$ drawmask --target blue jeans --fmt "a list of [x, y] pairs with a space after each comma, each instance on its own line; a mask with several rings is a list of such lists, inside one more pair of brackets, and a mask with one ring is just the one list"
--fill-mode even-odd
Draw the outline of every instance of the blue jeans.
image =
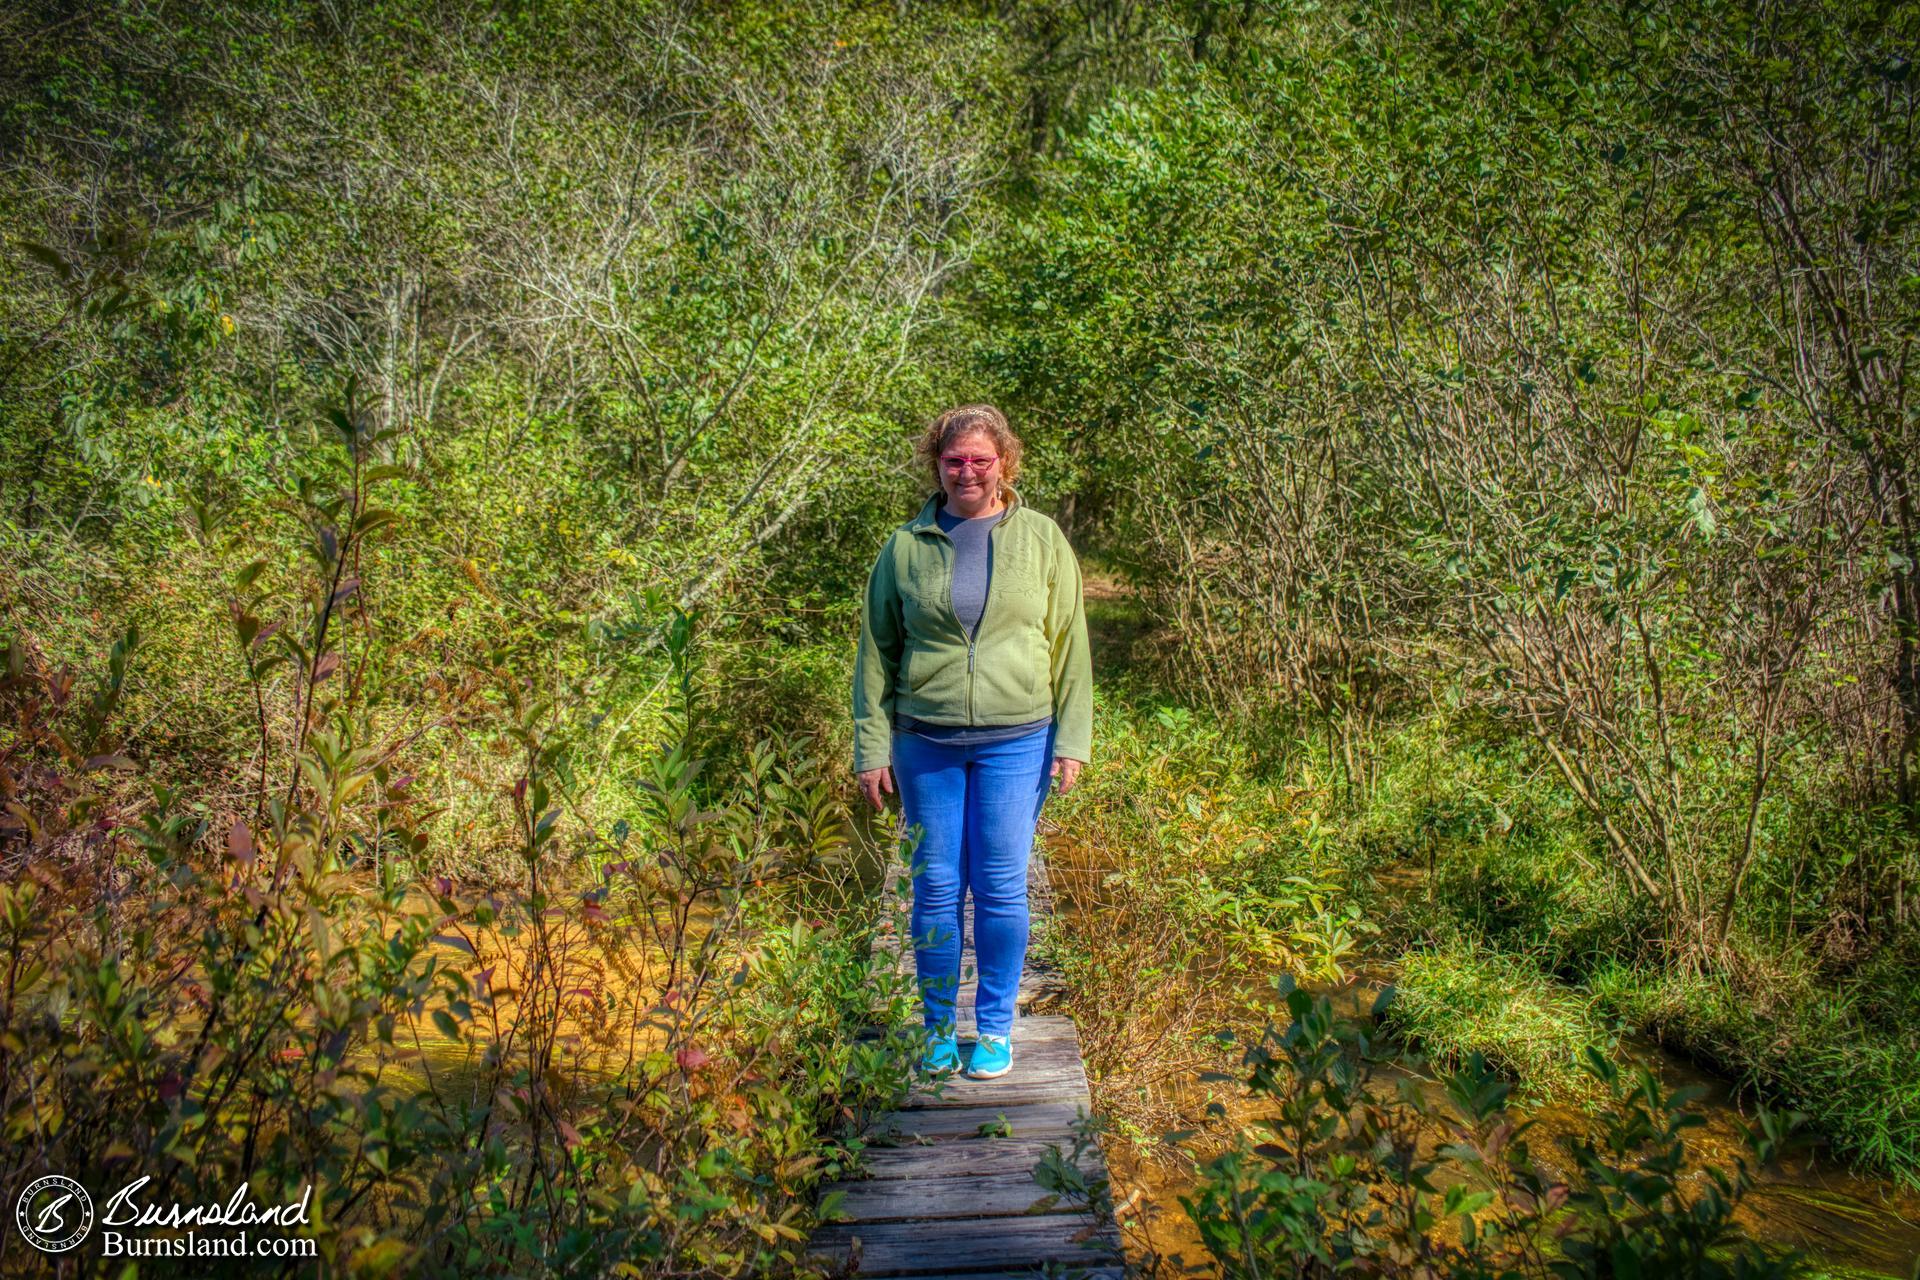
[[959, 982], [965, 899], [970, 890], [974, 903], [974, 939], [978, 976], [975, 1006], [976, 1029], [980, 1034], [1009, 1035], [1029, 936], [1027, 872], [1039, 815], [1049, 793], [1054, 724], [1023, 737], [989, 744], [956, 747], [897, 730], [892, 737], [893, 770], [906, 825], [921, 824], [925, 834], [915, 851], [911, 927], [926, 1027], [950, 1032]]

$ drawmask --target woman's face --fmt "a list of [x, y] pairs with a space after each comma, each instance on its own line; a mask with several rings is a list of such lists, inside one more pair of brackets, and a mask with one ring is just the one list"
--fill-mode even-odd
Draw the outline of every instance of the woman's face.
[[[991, 436], [983, 432], [971, 431], [957, 436], [943, 449], [939, 460], [941, 480], [950, 507], [973, 509], [990, 507], [997, 496], [1002, 467], [997, 448]], [[983, 468], [976, 464], [982, 459], [991, 459], [991, 463]]]

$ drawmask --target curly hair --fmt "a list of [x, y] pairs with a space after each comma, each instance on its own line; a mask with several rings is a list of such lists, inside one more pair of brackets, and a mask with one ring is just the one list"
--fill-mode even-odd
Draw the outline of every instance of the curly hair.
[[976, 432], [986, 435], [993, 440], [1001, 461], [998, 496], [1004, 500], [1013, 481], [1018, 478], [1023, 452], [1023, 442], [1012, 430], [1005, 415], [993, 405], [971, 404], [946, 410], [931, 421], [915, 445], [914, 459], [926, 467], [937, 491], [942, 490], [939, 458], [952, 441], [964, 435]]

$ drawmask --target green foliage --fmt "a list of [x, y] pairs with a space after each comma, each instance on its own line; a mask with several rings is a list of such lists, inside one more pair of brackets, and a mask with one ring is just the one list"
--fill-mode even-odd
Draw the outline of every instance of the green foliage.
[[[1113, 1211], [1111, 1184], [1106, 1175], [1090, 1173], [1086, 1166], [1100, 1157], [1100, 1135], [1106, 1131], [1106, 1123], [1099, 1115], [1078, 1111], [1071, 1125], [1071, 1139], [1066, 1149], [1052, 1143], [1032, 1171], [1034, 1180], [1047, 1194], [1030, 1207], [1030, 1212], [1044, 1212], [1063, 1202], [1073, 1208], [1088, 1210], [1097, 1220], [1111, 1218]], [[1007, 1126], [1002, 1116], [999, 1124]], [[1011, 1136], [1010, 1130], [1001, 1136]]]
[[[298, 665], [261, 669], [247, 688], [204, 679], [208, 656], [234, 643], [221, 610], [237, 600], [276, 654], [300, 628], [270, 609], [310, 538], [300, 486], [335, 443], [324, 412], [353, 380], [365, 469], [393, 523], [354, 566], [362, 642], [346, 670], [368, 687], [362, 709], [384, 735], [415, 736], [418, 789], [440, 795], [428, 857], [454, 875], [508, 874], [513, 839], [470, 794], [500, 781], [463, 739], [451, 670], [477, 652], [551, 672], [587, 692], [601, 733], [601, 788], [657, 745], [671, 610], [703, 607], [711, 639], [747, 659], [771, 636], [803, 648], [837, 632], [867, 545], [914, 487], [890, 459], [951, 375], [934, 335], [948, 311], [940, 283], [962, 268], [995, 215], [982, 196], [1012, 132], [991, 108], [1009, 88], [1008, 53], [989, 24], [955, 15], [772, 9], [747, 22], [641, 3], [457, 17], [402, 3], [340, 26], [295, 4], [208, 15], [184, 5], [130, 19], [105, 5], [18, 27], [20, 54], [0, 81], [0, 120], [9, 142], [0, 377], [0, 623], [69, 663], [133, 621], [151, 642], [138, 710], [175, 785], [203, 786], [205, 761], [254, 757], [269, 737], [280, 769], [297, 737]], [[797, 732], [827, 732], [832, 705], [814, 688], [782, 705]], [[741, 698], [743, 724], [784, 692], [764, 688]], [[257, 561], [257, 577], [235, 589], [231, 574]]]
[[[117, 748], [121, 693], [138, 670], [137, 636], [116, 644], [90, 694], [11, 643], [0, 701], [9, 719], [0, 766], [12, 818], [1, 836], [18, 874], [0, 886], [0, 1035], [10, 1180], [56, 1170], [100, 1188], [148, 1175], [150, 1200], [220, 1204], [244, 1181], [270, 1203], [309, 1200], [323, 1273], [569, 1274], [621, 1265], [745, 1273], [797, 1258], [814, 1181], [853, 1156], [830, 1135], [854, 1132], [904, 1087], [913, 1052], [905, 1033], [859, 1044], [878, 996], [884, 1023], [902, 1023], [904, 985], [875, 971], [865, 915], [840, 886], [848, 822], [797, 745], [763, 739], [730, 789], [695, 792], [703, 762], [686, 750], [687, 706], [673, 719], [683, 736], [650, 761], [625, 818], [600, 834], [571, 805], [579, 774], [557, 705], [533, 683], [496, 669], [484, 700], [513, 777], [499, 800], [517, 837], [517, 875], [487, 891], [416, 876], [424, 803], [356, 729], [356, 687], [330, 620], [358, 540], [377, 528], [359, 502], [314, 491], [308, 620], [286, 644], [305, 693], [293, 774], [262, 800], [251, 778], [224, 812], [155, 781], [144, 800], [112, 780], [144, 770]], [[676, 626], [666, 641], [683, 693], [694, 687], [690, 626]], [[258, 682], [255, 618], [235, 607], [245, 679]], [[810, 923], [795, 906], [832, 913]]]
[[1855, 913], [1883, 938], [1913, 926], [1917, 703], [1914, 520], [1901, 493], [1914, 438], [1897, 351], [1920, 327], [1907, 284], [1913, 247], [1912, 79], [1883, 52], [1913, 39], [1913, 15], [1860, 4], [1823, 19], [1742, 4], [1668, 4], [1635, 11], [1459, 5], [1270, 6], [1220, 65], [1169, 55], [1155, 84], [1123, 90], [1079, 132], [973, 282], [983, 318], [977, 356], [1031, 416], [1062, 424], [1103, 543], [1180, 637], [1161, 664], [1190, 702], [1259, 715], [1307, 707], [1348, 804], [1368, 802], [1379, 778], [1367, 745], [1384, 718], [1430, 697], [1469, 703], [1532, 737], [1600, 843], [1585, 855], [1620, 876], [1677, 966], [1723, 960], [1755, 884], [1797, 861], [1778, 837], [1800, 799], [1834, 787], [1843, 807], [1882, 814], [1887, 838], [1854, 847], [1844, 875]]
[[[1528, 1146], [1531, 1123], [1508, 1114], [1508, 1089], [1476, 1054], [1443, 1078], [1440, 1096], [1430, 1096], [1404, 1076], [1389, 1091], [1377, 1077], [1387, 1057], [1365, 1023], [1338, 1017], [1327, 999], [1293, 989], [1286, 994], [1289, 1021], [1246, 1050], [1244, 1084], [1268, 1113], [1253, 1126], [1269, 1135], [1257, 1145], [1244, 1139], [1203, 1166], [1200, 1184], [1182, 1203], [1225, 1273], [1231, 1276], [1319, 1276], [1355, 1272], [1400, 1276], [1719, 1277], [1804, 1275], [1804, 1264], [1744, 1240], [1733, 1217], [1753, 1178], [1745, 1157], [1731, 1171], [1707, 1166], [1696, 1191], [1682, 1190], [1686, 1131], [1700, 1122], [1683, 1094], [1669, 1094], [1644, 1070], [1629, 1079], [1598, 1053], [1587, 1064], [1608, 1097], [1593, 1134], [1569, 1141], [1566, 1166], [1540, 1164]], [[1795, 1121], [1763, 1112], [1749, 1134], [1749, 1155], [1762, 1163], [1776, 1152]], [[1434, 1125], [1451, 1139], [1433, 1150], [1419, 1140]]]
[[[1076, 839], [1053, 855], [1054, 875], [1077, 906], [1042, 944], [1072, 986], [1089, 1063], [1096, 1070], [1114, 1069], [1161, 1041], [1190, 1042], [1208, 1018], [1239, 1019], [1245, 991], [1259, 989], [1278, 972], [1336, 981], [1369, 926], [1355, 902], [1338, 891], [1334, 868], [1318, 847], [1313, 822], [1288, 809], [1271, 791], [1245, 785], [1243, 750], [1186, 709], [1103, 690], [1096, 697], [1095, 732], [1104, 760], [1070, 793], [1050, 801], [1048, 812], [1072, 827]], [[1168, 982], [1186, 994], [1177, 1013], [1165, 997]], [[1144, 1008], [1168, 1015], [1171, 1025], [1133, 1016]]]
[[1670, 975], [1618, 966], [1601, 970], [1590, 981], [1597, 1004], [1630, 1025], [1643, 1028], [1765, 1095], [1801, 1112], [1850, 1159], [1892, 1171], [1910, 1186], [1920, 1175], [1920, 1148], [1915, 1141], [1915, 1118], [1920, 1112], [1920, 1043], [1916, 1045], [1906, 992], [1867, 972], [1838, 985], [1784, 969], [1777, 958], [1767, 957], [1774, 966], [1739, 982], [1721, 975]]
[[1431, 951], [1411, 952], [1401, 957], [1396, 978], [1398, 997], [1390, 1012], [1395, 1029], [1421, 1048], [1435, 1062], [1456, 1068], [1474, 1056], [1547, 1096], [1579, 1097], [1595, 1083], [1582, 1071], [1589, 1051], [1606, 1052], [1610, 1036], [1588, 999], [1546, 977], [1524, 959], [1458, 944]]
[[1769, 842], [1803, 845], [1798, 857], [1770, 861], [1747, 891], [1747, 914], [1716, 969], [1690, 972], [1671, 967], [1656, 924], [1628, 887], [1595, 867], [1603, 841], [1578, 805], [1542, 773], [1544, 763], [1526, 739], [1476, 716], [1451, 716], [1399, 724], [1369, 745], [1380, 769], [1375, 801], [1338, 828], [1335, 838], [1385, 881], [1368, 900], [1402, 954], [1403, 1000], [1392, 1017], [1444, 1061], [1475, 1051], [1535, 1087], [1568, 1089], [1568, 1068], [1587, 1046], [1604, 1045], [1611, 1025], [1654, 1036], [1807, 1116], [1840, 1149], [1909, 1180], [1919, 1164], [1911, 1141], [1917, 1043], [1909, 987], [1912, 939], [1900, 934], [1876, 944], [1848, 930], [1811, 934], [1787, 923], [1833, 891], [1811, 845], [1837, 846], [1869, 821], [1828, 796], [1807, 795], [1764, 816]]

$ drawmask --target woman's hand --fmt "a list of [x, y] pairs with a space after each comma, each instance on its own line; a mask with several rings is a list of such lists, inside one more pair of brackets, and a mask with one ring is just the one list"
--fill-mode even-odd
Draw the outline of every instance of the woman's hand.
[[1065, 757], [1055, 757], [1052, 765], [1051, 776], [1058, 781], [1059, 791], [1063, 794], [1070, 790], [1075, 784], [1082, 768], [1082, 762], [1077, 760]]
[[875, 809], [884, 808], [883, 793], [893, 793], [894, 787], [890, 766], [883, 766], [879, 768], [858, 773], [856, 777], [863, 792]]

